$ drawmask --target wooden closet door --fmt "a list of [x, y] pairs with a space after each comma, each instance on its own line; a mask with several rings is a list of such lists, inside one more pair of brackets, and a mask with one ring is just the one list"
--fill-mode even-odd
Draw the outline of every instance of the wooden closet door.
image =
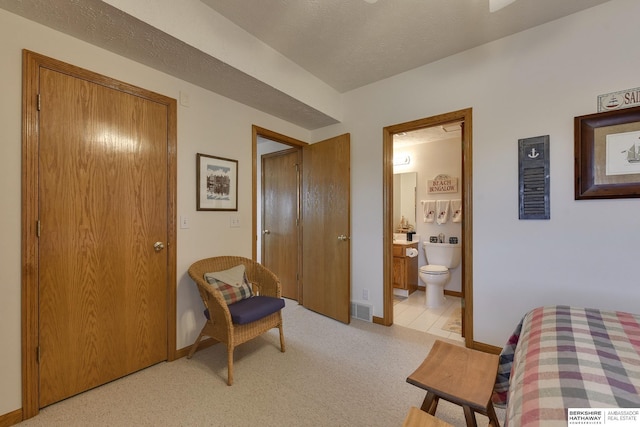
[[299, 273], [299, 203], [298, 199], [299, 187], [300, 150], [296, 148], [262, 156], [262, 218], [263, 222], [262, 237], [262, 264], [279, 277], [282, 288], [282, 296], [295, 300], [299, 299], [298, 281]]
[[167, 249], [154, 248], [154, 243], [167, 244], [167, 183], [167, 106], [86, 80], [44, 68], [40, 70], [39, 155], [39, 208], [40, 222], [39, 253], [39, 403], [42, 407], [167, 359]]

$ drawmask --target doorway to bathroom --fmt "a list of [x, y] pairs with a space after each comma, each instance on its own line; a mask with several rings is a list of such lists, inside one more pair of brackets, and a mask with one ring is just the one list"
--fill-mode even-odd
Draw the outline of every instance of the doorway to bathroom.
[[[402, 314], [409, 304], [413, 313], [421, 310], [430, 311], [425, 306], [424, 282], [418, 279], [418, 291], [405, 290], [398, 286], [398, 259], [394, 236], [397, 243], [407, 243], [406, 232], [412, 233], [419, 242], [410, 246], [417, 249], [417, 256], [421, 265], [427, 264], [422, 242], [439, 238], [454, 242], [458, 240], [461, 245], [462, 259], [458, 267], [451, 270], [451, 279], [445, 287], [446, 301], [437, 310], [422, 316], [449, 329], [453, 312], [458, 306], [461, 311], [461, 332], [468, 347], [473, 346], [472, 315], [472, 217], [471, 204], [472, 197], [471, 174], [471, 108], [386, 127], [383, 131], [383, 170], [384, 186], [383, 190], [384, 292], [383, 323], [389, 325], [394, 324], [394, 305], [399, 324], [405, 323], [408, 311]], [[410, 204], [400, 192], [406, 191], [398, 182], [398, 177], [404, 176], [404, 172], [416, 175], [413, 211], [397, 207], [401, 198], [404, 205]], [[443, 221], [432, 216], [431, 204], [437, 203], [441, 211], [446, 206], [447, 214]], [[451, 187], [438, 189], [428, 184], [444, 178]], [[445, 329], [440, 335], [446, 337], [448, 333]], [[406, 258], [407, 264], [417, 261]]]

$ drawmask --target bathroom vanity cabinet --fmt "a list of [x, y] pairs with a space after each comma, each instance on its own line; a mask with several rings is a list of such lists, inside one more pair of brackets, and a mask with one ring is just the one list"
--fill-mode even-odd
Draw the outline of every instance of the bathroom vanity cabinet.
[[418, 284], [418, 257], [408, 257], [406, 254], [406, 250], [410, 248], [418, 249], [418, 242], [408, 243], [404, 244], [393, 244], [393, 287], [400, 289], [407, 290], [410, 294], [417, 290]]

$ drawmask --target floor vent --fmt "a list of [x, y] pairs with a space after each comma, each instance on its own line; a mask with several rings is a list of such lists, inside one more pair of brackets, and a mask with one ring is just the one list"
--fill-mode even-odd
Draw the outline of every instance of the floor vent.
[[372, 318], [373, 306], [369, 305], [353, 302], [351, 304], [351, 316], [358, 319], [370, 322], [372, 322]]

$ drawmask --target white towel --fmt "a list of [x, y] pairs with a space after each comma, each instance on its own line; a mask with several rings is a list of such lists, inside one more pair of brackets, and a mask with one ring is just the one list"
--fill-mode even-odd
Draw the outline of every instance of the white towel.
[[423, 219], [425, 223], [433, 223], [435, 220], [435, 206], [436, 204], [434, 200], [428, 200], [426, 201], [422, 201], [423, 205]]
[[460, 223], [462, 220], [462, 201], [459, 199], [455, 200], [451, 200], [452, 220], [453, 223]]
[[450, 205], [450, 200], [436, 200], [436, 214], [437, 212], [436, 222], [439, 224], [445, 224], [448, 220]]

